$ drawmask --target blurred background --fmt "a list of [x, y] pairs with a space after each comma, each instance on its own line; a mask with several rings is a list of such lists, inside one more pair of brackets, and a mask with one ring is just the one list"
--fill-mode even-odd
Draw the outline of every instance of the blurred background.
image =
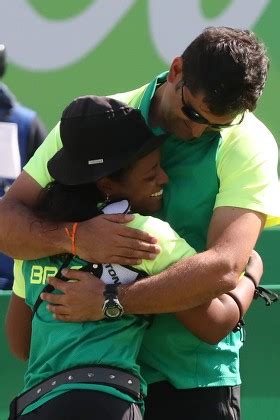
[[279, 24], [280, 4], [278, 0], [172, 0], [172, 2], [159, 0], [69, 0], [65, 1], [47, 0], [0, 0], [0, 43], [6, 44], [9, 66], [4, 81], [16, 95], [19, 101], [36, 110], [49, 130], [58, 120], [65, 105], [75, 97], [84, 94], [110, 94], [135, 88], [147, 82], [156, 74], [167, 69], [173, 57], [180, 54], [191, 40], [205, 27], [223, 25], [252, 29], [266, 45], [271, 62], [271, 68], [267, 85], [258, 107], [256, 113], [270, 129], [279, 142], [280, 136], [278, 101], [280, 94], [280, 56], [279, 41], [280, 33]]

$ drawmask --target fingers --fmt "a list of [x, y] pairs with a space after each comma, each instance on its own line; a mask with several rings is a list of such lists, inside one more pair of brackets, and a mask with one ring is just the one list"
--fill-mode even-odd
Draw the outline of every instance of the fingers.
[[246, 274], [250, 277], [253, 278], [256, 285], [258, 285], [260, 282], [263, 272], [263, 263], [261, 258], [259, 254], [254, 250], [253, 250], [247, 265], [246, 264], [245, 272], [245, 276]]
[[48, 283], [52, 285], [56, 290], [59, 290], [65, 293], [66, 289], [67, 289], [68, 285], [66, 282], [59, 279], [55, 277], [48, 277]]
[[[119, 236], [118, 241], [118, 255], [122, 256], [138, 258], [147, 258], [147, 254], [155, 254], [155, 256], [148, 259], [153, 259], [156, 255], [160, 253], [161, 249], [159, 245], [155, 243], [150, 243], [144, 242], [140, 239], [132, 238], [128, 236]], [[126, 234], [128, 235], [130, 231], [134, 231], [132, 229]]]
[[[62, 305], [54, 305], [48, 304], [47, 306], [47, 310], [52, 313], [53, 318], [59, 321], [68, 322], [73, 322], [69, 308]], [[76, 318], [75, 322], [79, 322], [78, 318], [77, 320]]]
[[138, 251], [136, 250], [131, 248], [127, 248], [119, 246], [117, 249], [117, 253], [114, 255], [109, 255], [107, 260], [111, 262], [109, 263], [120, 264], [128, 265], [130, 264], [135, 265], [140, 264], [143, 259], [150, 260], [154, 260], [159, 252], [160, 252], [160, 248], [158, 246], [155, 248], [150, 248], [144, 251]]
[[246, 266], [246, 272], [248, 268], [256, 266], [256, 265], [261, 266], [263, 265], [262, 259], [258, 252], [254, 250], [253, 250], [250, 257], [248, 262]]
[[123, 264], [139, 264], [142, 259], [154, 259], [161, 250], [157, 244], [157, 239], [146, 232], [128, 227], [124, 224], [132, 219], [132, 215], [119, 215], [101, 215], [87, 221], [80, 223], [76, 244], [77, 246], [77, 252], [80, 257], [86, 260], [101, 263], [109, 262]]
[[[41, 293], [41, 299], [57, 305], [61, 305], [64, 301], [64, 296], [67, 292], [69, 293], [73, 287], [76, 287], [75, 283], [69, 283], [59, 279], [55, 277], [48, 277], [48, 283], [54, 287], [54, 289], [61, 291], [64, 294]], [[85, 281], [94, 277], [92, 274], [85, 272], [77, 270], [71, 269], [63, 269], [62, 272], [63, 276], [69, 279], [77, 280], [81, 281]]]
[[[53, 318], [61, 321], [68, 322], [70, 321], [69, 312], [69, 310], [67, 306], [65, 306], [65, 295], [63, 294], [41, 293], [40, 297], [44, 301], [48, 302], [47, 307], [46, 305], [47, 310], [51, 312], [53, 314]], [[49, 278], [49, 282], [53, 284], [53, 285], [59, 283], [55, 280], [57, 279]]]
[[62, 305], [64, 302], [64, 295], [59, 294], [45, 293], [41, 293], [40, 297], [41, 297], [42, 300], [54, 305]]
[[[49, 277], [48, 282], [57, 290], [63, 291], [59, 294], [55, 293], [41, 293], [41, 299], [47, 302], [47, 308], [53, 315], [55, 319], [66, 322], [84, 322], [102, 319], [103, 315], [102, 310], [102, 306], [104, 302], [104, 283], [99, 279], [89, 273], [70, 269], [63, 269], [63, 275], [70, 279], [68, 283], [53, 277]], [[71, 280], [79, 280], [73, 282]]]
[[128, 238], [137, 240], [142, 246], [148, 246], [152, 244], [156, 244], [158, 239], [152, 236], [148, 233], [144, 231], [137, 229], [132, 228], [125, 226], [121, 226], [122, 229], [119, 231], [120, 236], [126, 237]]
[[[85, 281], [89, 279], [92, 279], [93, 275], [87, 272], [73, 269], [66, 269], [66, 268], [62, 270], [62, 272], [63, 276], [69, 279], [81, 281]], [[75, 283], [67, 283], [63, 282], [68, 285], [67, 286], [68, 288], [75, 285], [73, 284]]]
[[55, 319], [56, 317], [57, 316], [69, 316], [69, 311], [65, 306], [61, 305], [57, 305], [47, 304], [47, 310], [48, 310], [53, 313], [54, 317]]
[[248, 262], [249, 265], [250, 263], [250, 261], [253, 260], [261, 260], [261, 256], [259, 254], [256, 250], [252, 250], [252, 252]]
[[70, 322], [71, 319], [70, 316], [69, 312], [67, 308], [63, 306], [57, 306], [49, 304], [48, 303], [47, 308], [52, 314], [54, 319], [66, 322]]
[[149, 260], [153, 260], [155, 259], [157, 255], [156, 253], [152, 253], [141, 251], [136, 251], [132, 249], [128, 248], [118, 248], [118, 255], [114, 255], [110, 257], [110, 261], [112, 264], [131, 265], [137, 265], [141, 263], [143, 259]]
[[70, 315], [59, 315], [53, 314], [53, 318], [57, 320], [58, 321], [68, 322], [72, 322], [70, 317], [68, 316]]
[[112, 222], [119, 223], [127, 223], [133, 220], [136, 217], [132, 214], [110, 214], [112, 215], [107, 215], [101, 216], [105, 218], [104, 219], [108, 220]]
[[[60, 305], [64, 304], [65, 297], [65, 293], [69, 291], [72, 287], [73, 283], [69, 283], [59, 279], [55, 277], [48, 277], [48, 283], [54, 287], [54, 289], [61, 291], [64, 294], [59, 294], [47, 293], [43, 292], [40, 296], [42, 300], [46, 301], [55, 305]], [[72, 277], [74, 280], [74, 276], [76, 272], [80, 273], [79, 271], [75, 270], [66, 270], [65, 274], [63, 273], [66, 278], [67, 274], [69, 277], [68, 271], [70, 271], [74, 272]]]
[[[135, 239], [143, 243], [143, 245], [146, 244], [156, 244], [158, 239], [154, 237], [147, 232], [137, 229], [128, 227], [126, 226], [122, 225], [118, 227], [118, 234], [126, 238]], [[117, 215], [112, 215], [100, 216], [107, 220], [111, 222], [120, 223], [127, 223], [133, 219], [135, 217], [132, 215], [123, 215], [119, 214], [119, 215], [115, 214]]]

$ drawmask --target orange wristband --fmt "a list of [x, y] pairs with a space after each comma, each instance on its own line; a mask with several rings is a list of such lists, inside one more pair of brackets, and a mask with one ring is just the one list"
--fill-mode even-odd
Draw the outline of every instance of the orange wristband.
[[73, 223], [71, 231], [66, 227], [65, 228], [66, 235], [68, 236], [71, 241], [71, 251], [74, 256], [76, 255], [76, 246], [75, 242], [76, 236], [75, 237], [78, 224], [76, 221], [75, 223]]

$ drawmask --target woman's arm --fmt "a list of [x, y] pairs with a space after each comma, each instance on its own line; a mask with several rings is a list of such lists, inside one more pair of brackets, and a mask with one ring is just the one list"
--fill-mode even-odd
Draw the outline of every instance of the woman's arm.
[[25, 300], [12, 293], [7, 314], [6, 319], [6, 333], [10, 349], [13, 354], [18, 358], [25, 361], [29, 358], [30, 343], [31, 335], [32, 311], [25, 302]]
[[258, 253], [254, 251], [247, 266], [246, 271], [250, 277], [246, 277], [246, 274], [241, 278], [237, 287], [228, 294], [224, 294], [216, 298], [209, 302], [192, 309], [176, 313], [176, 317], [195, 335], [202, 340], [210, 344], [215, 344], [220, 341], [234, 329], [240, 319], [247, 311], [254, 297], [255, 285], [250, 278], [252, 276], [258, 286], [263, 270], [262, 261]]

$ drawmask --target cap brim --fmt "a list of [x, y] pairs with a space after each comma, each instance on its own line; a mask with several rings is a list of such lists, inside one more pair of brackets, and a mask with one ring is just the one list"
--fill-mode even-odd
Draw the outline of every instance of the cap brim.
[[101, 163], [89, 164], [88, 161], [84, 162], [79, 161], [68, 156], [62, 147], [49, 161], [47, 166], [51, 177], [62, 184], [67, 185], [79, 185], [94, 182], [101, 178], [109, 175], [119, 170], [128, 166], [137, 160], [147, 155], [160, 146], [166, 138], [166, 135], [162, 135], [158, 136], [151, 136], [138, 150], [134, 150], [130, 152], [126, 150], [126, 156], [119, 154], [111, 158], [107, 158]]

